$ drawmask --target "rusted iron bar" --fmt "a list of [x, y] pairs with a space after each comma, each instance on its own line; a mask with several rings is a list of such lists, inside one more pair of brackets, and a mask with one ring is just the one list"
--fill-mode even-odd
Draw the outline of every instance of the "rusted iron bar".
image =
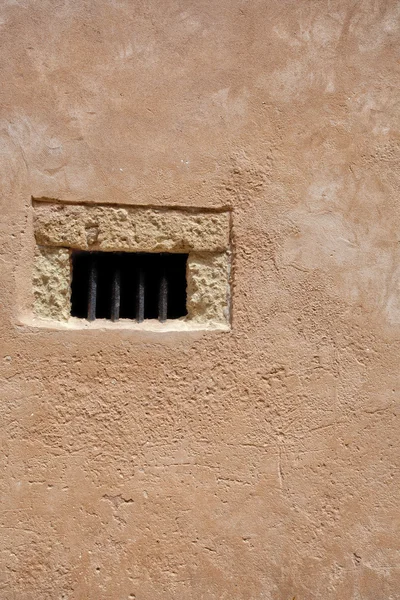
[[121, 273], [120, 269], [117, 265], [113, 273], [112, 289], [111, 308], [111, 320], [115, 322], [119, 320], [120, 314], [121, 287]]
[[159, 321], [164, 323], [167, 319], [168, 301], [168, 283], [166, 275], [165, 269], [166, 268], [162, 267], [161, 278], [160, 277], [159, 298], [158, 308], [159, 316]]
[[144, 319], [145, 293], [145, 288], [144, 273], [142, 265], [139, 264], [138, 273], [137, 285], [136, 304], [136, 319], [138, 323], [141, 323]]
[[88, 315], [87, 317], [89, 321], [94, 321], [96, 318], [97, 291], [98, 276], [97, 261], [96, 256], [91, 257], [89, 272], [89, 278], [88, 301]]

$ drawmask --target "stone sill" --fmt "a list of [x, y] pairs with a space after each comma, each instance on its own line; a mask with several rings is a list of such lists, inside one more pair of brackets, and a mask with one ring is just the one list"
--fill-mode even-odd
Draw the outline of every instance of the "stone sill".
[[141, 323], [126, 319], [121, 319], [117, 322], [113, 322], [105, 319], [97, 319], [92, 322], [82, 319], [72, 317], [67, 321], [62, 321], [49, 319], [33, 318], [20, 319], [20, 325], [37, 328], [64, 331], [101, 331], [105, 332], [110, 331], [115, 332], [122, 331], [163, 333], [179, 333], [203, 331], [209, 331], [228, 332], [232, 329], [228, 324], [217, 322], [206, 322], [202, 323], [183, 319], [172, 319], [160, 324], [159, 320], [148, 319]]

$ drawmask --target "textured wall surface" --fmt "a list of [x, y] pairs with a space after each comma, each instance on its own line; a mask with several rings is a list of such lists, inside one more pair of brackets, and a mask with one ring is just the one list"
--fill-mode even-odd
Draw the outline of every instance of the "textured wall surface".
[[[2, 0], [0, 7], [0, 170], [1, 204], [0, 273], [1, 480], [0, 597], [4, 600], [298, 600], [397, 600], [400, 596], [398, 440], [400, 329], [400, 182], [399, 79], [400, 3], [395, 0]], [[231, 209], [233, 230], [232, 329], [228, 332], [159, 332], [44, 329], [28, 325], [33, 299], [34, 246], [32, 196], [82, 203]]]

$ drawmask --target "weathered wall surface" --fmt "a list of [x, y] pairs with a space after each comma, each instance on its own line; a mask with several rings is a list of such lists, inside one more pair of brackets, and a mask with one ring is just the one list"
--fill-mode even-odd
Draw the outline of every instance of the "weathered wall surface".
[[[400, 193], [399, 72], [400, 4], [394, 0], [222, 0], [131, 0], [4, 0], [0, 7], [1, 54], [0, 81], [1, 286], [1, 540], [0, 597], [5, 600], [307, 600], [393, 600], [399, 598], [398, 437], [400, 298]], [[89, 203], [233, 209], [232, 328], [230, 332], [159, 332], [44, 329], [30, 325], [34, 246], [31, 196]]]

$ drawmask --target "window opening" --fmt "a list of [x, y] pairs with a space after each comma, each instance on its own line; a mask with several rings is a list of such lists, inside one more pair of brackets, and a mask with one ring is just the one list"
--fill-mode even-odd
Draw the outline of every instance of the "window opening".
[[125, 253], [72, 251], [71, 316], [90, 320], [109, 319], [116, 322], [119, 318], [135, 320], [140, 323], [145, 319], [157, 319], [162, 322], [168, 319], [177, 319], [186, 315], [186, 276], [187, 254], [158, 253]]

